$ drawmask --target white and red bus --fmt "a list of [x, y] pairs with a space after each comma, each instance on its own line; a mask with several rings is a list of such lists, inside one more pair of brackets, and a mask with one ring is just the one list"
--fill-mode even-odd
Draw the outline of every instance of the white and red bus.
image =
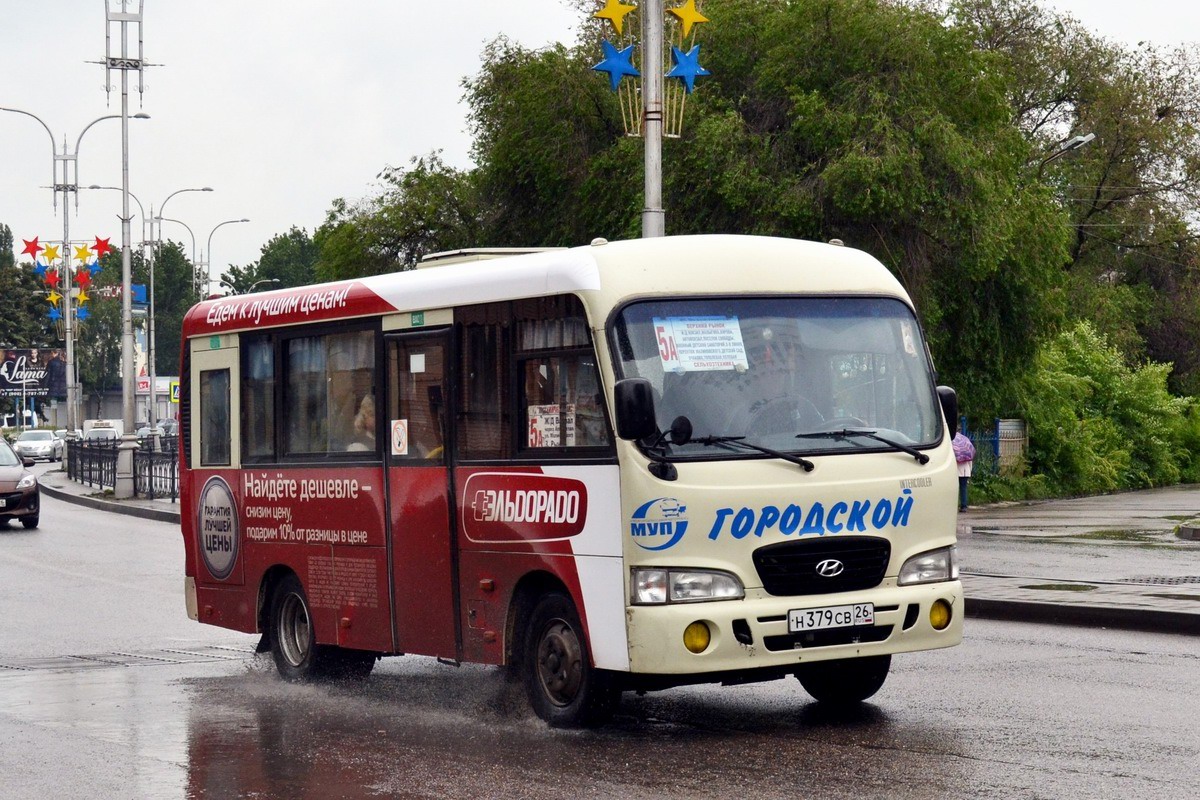
[[412, 271], [202, 302], [185, 318], [181, 392], [181, 488], [188, 613], [201, 622], [259, 634], [284, 677], [366, 676], [379, 656], [405, 654], [513, 667], [522, 675], [534, 710], [552, 725], [580, 725], [603, 719], [625, 690], [656, 689], [701, 682], [737, 683], [793, 676], [821, 702], [860, 702], [882, 686], [893, 654], [954, 646], [962, 637], [963, 595], [956, 560], [956, 469], [950, 446], [956, 403], [952, 390], [939, 388], [910, 298], [884, 266], [863, 252], [836, 245], [737, 235], [636, 240], [525, 254], [464, 252]]

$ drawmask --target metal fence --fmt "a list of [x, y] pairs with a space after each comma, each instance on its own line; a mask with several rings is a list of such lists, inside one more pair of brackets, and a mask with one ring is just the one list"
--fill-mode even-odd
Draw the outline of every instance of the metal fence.
[[1028, 435], [1025, 421], [1017, 419], [994, 419], [989, 427], [972, 427], [969, 419], [962, 417], [960, 427], [963, 432], [975, 445], [976, 455], [973, 464], [973, 473], [980, 475], [1012, 474], [1020, 471], [1023, 467], [1025, 452], [1028, 446]]
[[[178, 452], [178, 437], [160, 437], [160, 450], [152, 452], [149, 439], [141, 442], [141, 447], [133, 452], [134, 496], [151, 499], [168, 498], [173, 502], [177, 502], [179, 491]], [[117, 459], [120, 441], [115, 440], [86, 441], [71, 442], [68, 447], [67, 471], [69, 479], [104, 489], [115, 489]]]

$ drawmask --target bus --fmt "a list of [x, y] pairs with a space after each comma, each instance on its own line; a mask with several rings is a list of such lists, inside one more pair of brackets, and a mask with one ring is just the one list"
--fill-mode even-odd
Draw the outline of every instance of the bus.
[[909, 295], [885, 267], [868, 254], [845, 246], [767, 237], [704, 235], [607, 242], [538, 252], [468, 251], [440, 255], [413, 270], [304, 287], [208, 299], [191, 309], [184, 320], [180, 395], [181, 525], [186, 548], [185, 597], [191, 619], [256, 635], [285, 679], [364, 678], [381, 656], [409, 654], [509, 668], [523, 682], [534, 712], [552, 726], [585, 726], [605, 720], [625, 692], [709, 682], [731, 684], [794, 677], [815, 700], [831, 704], [859, 704], [883, 686], [894, 654], [949, 647], [961, 642], [964, 604], [956, 554], [957, 474], [950, 444], [958, 411], [954, 390], [940, 386]]

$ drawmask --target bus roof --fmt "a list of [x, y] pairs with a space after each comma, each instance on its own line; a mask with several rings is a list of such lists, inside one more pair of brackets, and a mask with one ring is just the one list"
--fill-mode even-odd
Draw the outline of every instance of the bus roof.
[[868, 293], [895, 296], [910, 302], [899, 282], [881, 263], [865, 252], [837, 245], [778, 238], [730, 235], [698, 235], [607, 242], [599, 238], [588, 246], [476, 260], [323, 284], [210, 299], [191, 308], [184, 321], [184, 336], [191, 337], [295, 324], [445, 308], [504, 300], [572, 293], [601, 308], [611, 308], [626, 298], [670, 294]]

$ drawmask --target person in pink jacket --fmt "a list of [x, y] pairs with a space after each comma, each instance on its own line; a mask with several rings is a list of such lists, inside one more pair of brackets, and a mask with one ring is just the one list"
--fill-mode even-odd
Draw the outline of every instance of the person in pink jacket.
[[957, 462], [959, 481], [959, 511], [965, 511], [968, 505], [968, 484], [972, 471], [973, 460], [975, 456], [975, 448], [971, 441], [959, 430], [952, 439], [952, 448]]

